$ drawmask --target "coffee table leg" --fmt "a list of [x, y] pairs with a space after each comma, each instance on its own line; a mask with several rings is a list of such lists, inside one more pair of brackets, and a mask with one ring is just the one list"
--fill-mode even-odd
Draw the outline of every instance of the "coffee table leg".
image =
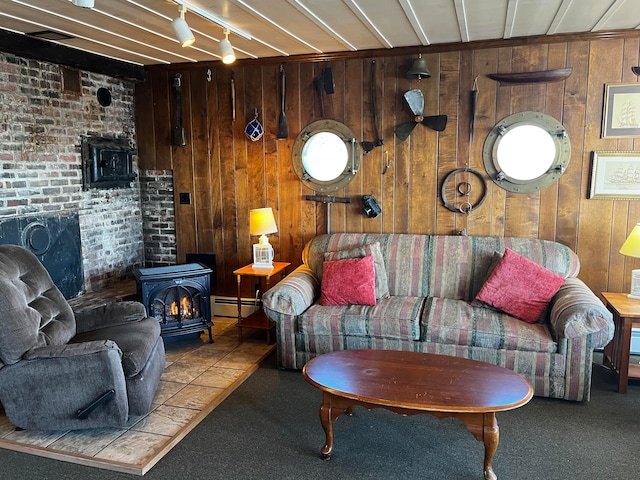
[[492, 468], [492, 461], [498, 446], [499, 440], [499, 430], [495, 414], [495, 411], [491, 413], [469, 413], [465, 414], [441, 415], [438, 417], [452, 416], [461, 420], [472, 435], [479, 441], [483, 442], [485, 448], [484, 457], [484, 476], [485, 480], [496, 480], [497, 477]]
[[497, 477], [492, 468], [492, 460], [498, 446], [499, 440], [499, 429], [495, 415], [495, 413], [484, 413], [483, 432], [483, 442], [485, 447], [484, 462], [484, 474], [485, 480], [496, 480]]
[[321, 450], [321, 456], [323, 460], [330, 460], [331, 455], [333, 448], [333, 442], [334, 438], [332, 425], [333, 421], [346, 411], [350, 411], [354, 407], [348, 408], [340, 408], [335, 406], [333, 401], [334, 397], [329, 393], [323, 391], [323, 397], [322, 404], [320, 408], [320, 418], [322, 426], [325, 432], [326, 440], [324, 445]]

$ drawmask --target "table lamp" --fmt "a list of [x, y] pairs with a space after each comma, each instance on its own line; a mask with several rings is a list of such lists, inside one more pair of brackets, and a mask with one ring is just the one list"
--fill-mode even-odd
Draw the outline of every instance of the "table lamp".
[[270, 207], [250, 210], [250, 235], [260, 235], [258, 244], [253, 244], [253, 268], [272, 268], [274, 255], [273, 248], [270, 244], [266, 235], [277, 232], [277, 228], [272, 209]]
[[[621, 254], [632, 257], [640, 257], [640, 223], [636, 224], [619, 251]], [[631, 288], [628, 297], [634, 299], [640, 299], [640, 269], [632, 269], [631, 284]]]

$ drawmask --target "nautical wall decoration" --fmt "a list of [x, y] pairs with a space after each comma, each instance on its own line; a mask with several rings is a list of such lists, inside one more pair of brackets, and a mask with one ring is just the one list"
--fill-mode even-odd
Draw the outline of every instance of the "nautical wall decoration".
[[396, 136], [402, 141], [406, 140], [410, 135], [418, 124], [420, 123], [436, 131], [442, 131], [446, 128], [447, 119], [447, 115], [423, 116], [424, 108], [424, 96], [421, 90], [417, 89], [413, 89], [404, 93], [404, 98], [414, 115], [414, 120], [404, 123], [396, 127], [395, 132]]
[[245, 128], [245, 135], [252, 141], [258, 141], [263, 136], [264, 132], [263, 126], [261, 124], [258, 120], [258, 111], [256, 107], [254, 115], [254, 119], [247, 124]]
[[624, 83], [622, 84], [605, 84], [605, 95], [603, 112], [602, 134], [602, 138], [617, 138], [640, 137], [640, 83]]

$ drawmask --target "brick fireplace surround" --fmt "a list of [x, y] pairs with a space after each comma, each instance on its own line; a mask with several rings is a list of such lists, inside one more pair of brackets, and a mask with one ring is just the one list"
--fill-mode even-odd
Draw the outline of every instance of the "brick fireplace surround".
[[[96, 291], [129, 274], [134, 266], [159, 266], [176, 264], [172, 171], [139, 171], [134, 156], [134, 169], [138, 177], [128, 188], [83, 190], [81, 154], [80, 144], [82, 136], [100, 136], [132, 139], [135, 146], [134, 82], [80, 70], [81, 91], [74, 93], [64, 89], [63, 68], [56, 64], [24, 58], [0, 51], [0, 222], [11, 218], [38, 215], [66, 215], [78, 213], [79, 219], [84, 291]], [[112, 96], [112, 105], [102, 107], [95, 96], [99, 87], [109, 88]]]

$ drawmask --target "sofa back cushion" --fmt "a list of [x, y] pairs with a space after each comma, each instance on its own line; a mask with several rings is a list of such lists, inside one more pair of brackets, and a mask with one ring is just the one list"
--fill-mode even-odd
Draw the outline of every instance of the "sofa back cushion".
[[322, 266], [325, 252], [333, 252], [352, 249], [367, 244], [379, 243], [387, 272], [387, 281], [389, 294], [393, 296], [407, 296], [424, 297], [427, 290], [429, 270], [428, 265], [430, 236], [424, 235], [394, 234], [371, 234], [338, 233], [320, 235], [308, 242], [303, 253], [303, 262], [308, 265], [321, 281], [322, 277]]
[[438, 236], [432, 236], [430, 249], [431, 269], [429, 292], [430, 296], [459, 299], [470, 301], [474, 299], [484, 283], [495, 252], [503, 253], [508, 248], [564, 278], [577, 276], [580, 266], [577, 255], [569, 248], [556, 242], [537, 239], [510, 237]]
[[557, 242], [528, 238], [398, 234], [333, 233], [320, 235], [309, 241], [303, 252], [303, 262], [308, 265], [318, 278], [322, 279], [322, 266], [325, 252], [344, 250], [378, 242], [385, 262], [390, 295], [427, 297], [431, 296], [472, 301], [484, 283], [495, 251], [503, 253], [506, 247], [565, 278], [578, 276], [580, 265], [577, 255], [569, 248]]

